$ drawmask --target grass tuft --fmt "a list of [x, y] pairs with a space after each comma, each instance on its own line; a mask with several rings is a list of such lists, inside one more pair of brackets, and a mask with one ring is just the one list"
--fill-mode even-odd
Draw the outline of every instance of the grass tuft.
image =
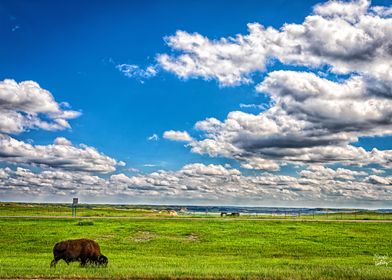
[[94, 221], [90, 220], [81, 220], [76, 224], [79, 226], [92, 226], [94, 225]]

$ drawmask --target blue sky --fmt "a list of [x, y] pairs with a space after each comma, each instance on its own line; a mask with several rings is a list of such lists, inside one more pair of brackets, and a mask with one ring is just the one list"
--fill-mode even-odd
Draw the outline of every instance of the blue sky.
[[[314, 116], [307, 111], [304, 118], [311, 122], [301, 132], [322, 127], [335, 135], [329, 138], [323, 134], [316, 140], [327, 144], [311, 144], [300, 148], [312, 148], [324, 145], [332, 149], [344, 147], [363, 147], [369, 154], [356, 150], [360, 158], [332, 158], [325, 157], [309, 160], [299, 156], [278, 155], [277, 151], [270, 151], [264, 142], [304, 141], [298, 131], [287, 132], [292, 138], [281, 139], [274, 134], [267, 139], [264, 132], [259, 134], [257, 128], [235, 132], [235, 138], [226, 141], [220, 138], [234, 132], [226, 127], [212, 133], [195, 128], [195, 124], [208, 118], [214, 118], [224, 123], [230, 112], [242, 111], [247, 124], [264, 110], [270, 112], [278, 96], [283, 96], [276, 79], [289, 79], [279, 74], [273, 77], [269, 74], [281, 70], [284, 74], [313, 73], [315, 77], [298, 75], [297, 79], [311, 79], [315, 83], [343, 83], [354, 77], [365, 80], [365, 88], [378, 88], [384, 84], [385, 96], [390, 96], [391, 64], [379, 50], [388, 49], [382, 40], [390, 35], [390, 1], [372, 1], [337, 2], [347, 14], [336, 12], [333, 6], [319, 1], [185, 1], [94, 1], [17, 1], [0, 2], [0, 35], [3, 39], [0, 48], [0, 80], [11, 79], [17, 82], [32, 81], [38, 83], [40, 88], [50, 92], [57, 103], [67, 102], [71, 107], [61, 109], [79, 112], [80, 116], [66, 119], [70, 125], [51, 129], [27, 125], [17, 132], [4, 129], [0, 131], [7, 137], [35, 146], [50, 146], [57, 137], [67, 138], [76, 148], [81, 143], [93, 148], [100, 154], [122, 163], [103, 173], [88, 169], [88, 175], [106, 179], [121, 174], [127, 177], [126, 187], [139, 199], [127, 200], [130, 194], [106, 191], [116, 182], [106, 182], [102, 192], [90, 193], [72, 181], [66, 190], [41, 192], [55, 202], [79, 193], [92, 201], [108, 201], [151, 202], [164, 202], [172, 200], [147, 199], [152, 195], [136, 191], [141, 186], [131, 180], [144, 179], [154, 171], [179, 172], [186, 166], [200, 164], [221, 170], [239, 170], [241, 176], [286, 175], [311, 180], [299, 171], [329, 173], [328, 168], [336, 172], [340, 168], [358, 173], [345, 180], [364, 183], [363, 190], [368, 194], [373, 186], [376, 194], [364, 195], [362, 201], [360, 193], [341, 195], [342, 205], [378, 205], [389, 205], [391, 196], [390, 151], [392, 147], [390, 132], [389, 110], [385, 108], [389, 103], [376, 96], [377, 120], [370, 118], [358, 123], [347, 125], [348, 121], [338, 123], [323, 114], [315, 125]], [[343, 28], [361, 28], [361, 21], [370, 16], [386, 25], [377, 41], [382, 45], [371, 49], [371, 42], [363, 42], [364, 46], [346, 45], [335, 53], [305, 48], [313, 43], [327, 46], [334, 51], [329, 42], [311, 42], [301, 36], [289, 42], [310, 53], [312, 60], [301, 56], [292, 58], [278, 42], [274, 42], [280, 49], [265, 50], [266, 61], [237, 61], [246, 56], [264, 57], [255, 41], [243, 43], [235, 39], [236, 34], [262, 36], [261, 42], [274, 39], [271, 34], [258, 35], [259, 30], [251, 31], [246, 24], [257, 23], [279, 30], [286, 24], [306, 25], [305, 18], [314, 15], [330, 21], [344, 20], [348, 25], [342, 25], [343, 42], [348, 42]], [[43, 172], [70, 172], [69, 168], [59, 167], [51, 163], [40, 163], [11, 153], [1, 157], [0, 168], [11, 168], [10, 174], [20, 168], [32, 171], [38, 177]], [[276, 200], [298, 205], [316, 204], [321, 200], [328, 204], [334, 203], [332, 197], [310, 197], [306, 195], [296, 201], [295, 192], [304, 192], [292, 185], [305, 185], [301, 182], [277, 182], [274, 178], [271, 187], [287, 184], [293, 194], [290, 198], [283, 198], [271, 193], [266, 200], [260, 193], [260, 202], [250, 199], [249, 203], [273, 204]], [[217, 193], [211, 199], [194, 192], [179, 193], [174, 202], [243, 204], [247, 202], [247, 195], [225, 197]], [[14, 174], [3, 180], [5, 198], [29, 200], [34, 195], [35, 189], [20, 191], [11, 180], [19, 176]], [[176, 141], [175, 137], [164, 137], [164, 132], [186, 132], [193, 141]], [[195, 43], [193, 51], [189, 41], [196, 40], [198, 35], [214, 47], [205, 49]], [[138, 71], [124, 76], [118, 65], [137, 67]], [[359, 52], [372, 51], [384, 59], [369, 59]], [[231, 43], [241, 49], [239, 56], [224, 48]], [[180, 57], [185, 54], [189, 56], [195, 66], [184, 65]], [[204, 145], [206, 139], [214, 139], [214, 153]], [[154, 68], [154, 74], [147, 78], [143, 72], [148, 67]], [[205, 61], [203, 55], [217, 60], [216, 67]], [[142, 183], [157, 193], [159, 184]], [[272, 83], [258, 91], [258, 85], [267, 80]], [[386, 152], [381, 155], [370, 155], [373, 148]], [[52, 118], [41, 111], [39, 117], [50, 122]], [[25, 116], [31, 113], [15, 107], [15, 111]], [[164, 62], [158, 58], [166, 53], [171, 60]], [[286, 107], [294, 106], [286, 112], [294, 112], [295, 103], [285, 103]], [[215, 48], [222, 50], [222, 64]], [[256, 183], [255, 189], [259, 189], [267, 184]], [[186, 31], [186, 37], [175, 32], [179, 30]], [[330, 177], [325, 183], [337, 185]], [[227, 150], [229, 145], [235, 146], [235, 152]], [[359, 13], [355, 7], [367, 7]], [[318, 189], [320, 193], [337, 191]], [[338, 185], [350, 184], [341, 179]], [[86, 169], [72, 171], [85, 174]], [[66, 160], [57, 154], [55, 160]], [[327, 28], [319, 32], [335, 32]], [[155, 133], [158, 139], [148, 140]], [[373, 129], [367, 126], [370, 122], [374, 122]], [[356, 115], [357, 111], [343, 114]], [[227, 82], [228, 76], [236, 78]], [[280, 92], [270, 95], [274, 89]], [[279, 146], [282, 151], [288, 147]]]
[[[190, 130], [197, 121], [212, 116], [223, 120], [230, 111], [239, 110], [239, 104], [261, 103], [263, 98], [256, 95], [252, 86], [229, 88], [219, 88], [214, 80], [209, 82], [197, 80], [181, 81], [170, 73], [160, 73], [157, 78], [146, 81], [142, 84], [139, 80], [126, 78], [114, 66], [120, 63], [138, 64], [143, 66], [153, 62], [155, 54], [169, 51], [163, 37], [176, 33], [178, 29], [201, 33], [213, 37], [229, 36], [246, 31], [246, 23], [256, 21], [279, 27], [286, 21], [299, 22], [311, 11], [312, 3], [299, 1], [288, 9], [286, 1], [275, 1], [266, 8], [262, 2], [246, 1], [239, 5], [234, 1], [190, 1], [186, 4], [182, 1], [135, 3], [131, 1], [98, 1], [93, 5], [88, 1], [81, 1], [57, 3], [50, 1], [4, 1], [2, 5], [1, 35], [7, 39], [1, 47], [1, 79], [12, 78], [18, 81], [33, 80], [53, 93], [57, 100], [69, 102], [74, 109], [83, 111], [83, 116], [71, 122], [73, 129], [59, 132], [31, 131], [17, 137], [21, 139], [33, 139], [36, 144], [49, 144], [59, 135], [66, 137], [77, 143], [86, 143], [113, 157], [126, 161], [138, 168], [144, 169], [143, 164], [165, 164], [161, 167], [178, 168], [189, 162], [203, 160], [217, 162], [191, 153], [181, 145], [164, 141], [152, 144], [145, 139], [155, 133], [160, 135], [167, 129]], [[18, 25], [18, 30], [11, 31]]]

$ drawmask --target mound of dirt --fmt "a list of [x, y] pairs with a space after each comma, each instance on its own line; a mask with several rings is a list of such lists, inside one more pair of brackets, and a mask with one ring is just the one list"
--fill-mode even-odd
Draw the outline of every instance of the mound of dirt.
[[192, 234], [187, 235], [186, 239], [189, 241], [195, 242], [200, 240], [200, 239], [199, 235], [195, 233], [190, 233]]

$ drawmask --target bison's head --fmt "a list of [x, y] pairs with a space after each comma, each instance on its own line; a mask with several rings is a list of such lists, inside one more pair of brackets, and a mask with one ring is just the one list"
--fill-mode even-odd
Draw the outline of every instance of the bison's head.
[[98, 257], [98, 261], [99, 265], [107, 266], [108, 262], [108, 258], [106, 256], [102, 255]]

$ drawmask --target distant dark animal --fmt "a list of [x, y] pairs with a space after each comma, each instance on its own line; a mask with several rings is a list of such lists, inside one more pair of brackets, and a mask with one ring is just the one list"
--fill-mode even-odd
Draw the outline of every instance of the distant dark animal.
[[234, 212], [230, 214], [228, 215], [230, 216], [240, 216], [240, 213], [238, 212]]
[[89, 239], [78, 239], [76, 240], [69, 240], [63, 241], [56, 243], [53, 249], [54, 260], [51, 263], [50, 267], [55, 267], [58, 261], [62, 259], [68, 264], [74, 261], [79, 261], [81, 266], [85, 266], [88, 262], [92, 264], [97, 265], [107, 266], [108, 261], [107, 257], [101, 254], [99, 244], [93, 240]]
[[223, 216], [227, 216], [227, 212], [221, 212], [220, 216], [223, 217]]

